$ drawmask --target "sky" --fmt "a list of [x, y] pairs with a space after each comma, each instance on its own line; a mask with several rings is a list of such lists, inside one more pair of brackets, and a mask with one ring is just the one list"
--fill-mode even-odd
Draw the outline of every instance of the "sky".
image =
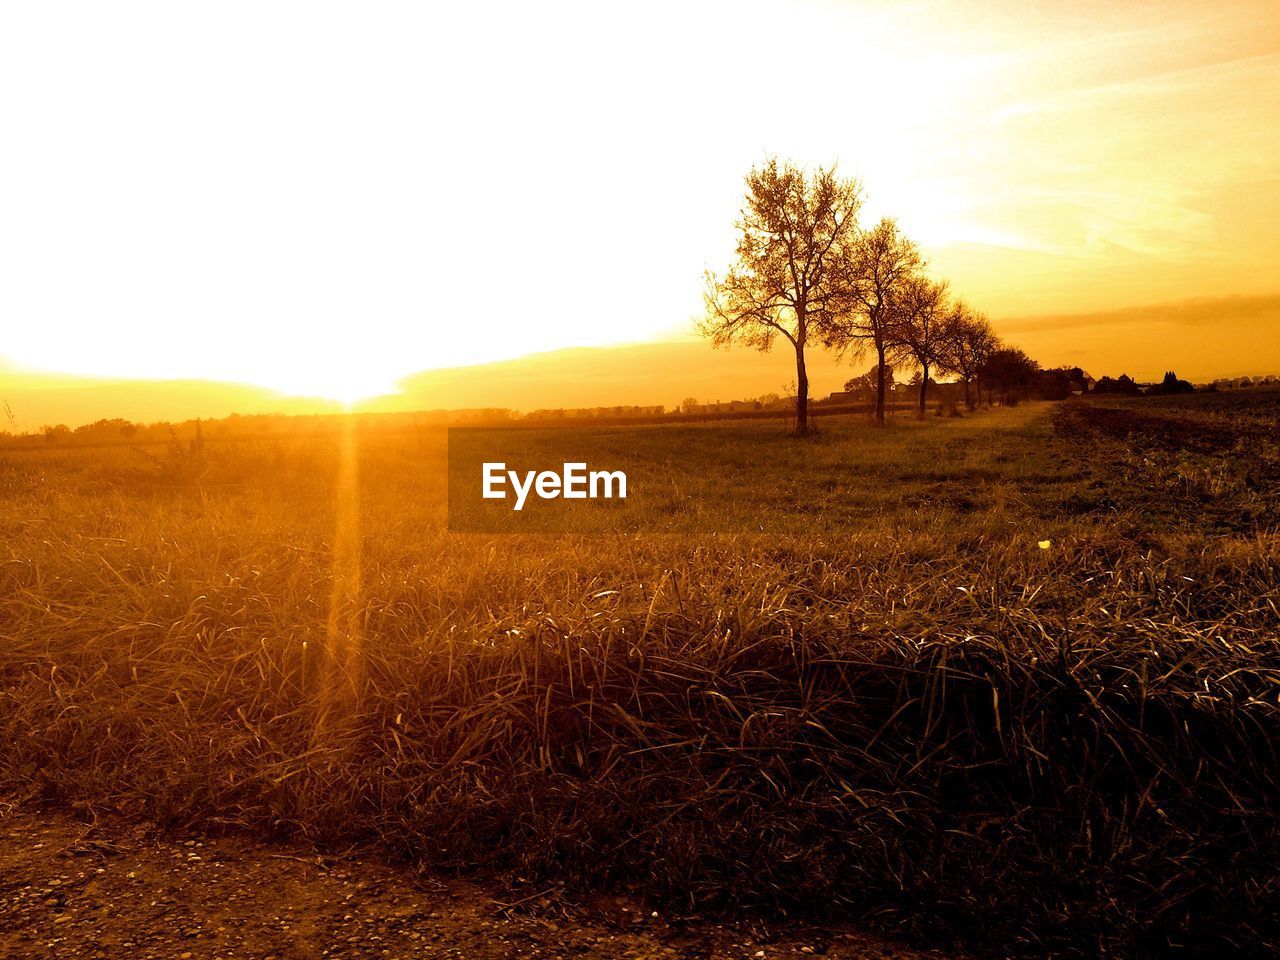
[[1280, 277], [1280, 6], [1271, 0], [1237, 2], [787, 2], [511, 3], [47, 2], [0, 5], [0, 368], [144, 378], [208, 378], [344, 399], [380, 393], [414, 371], [499, 360], [557, 348], [686, 338], [701, 307], [702, 271], [729, 263], [746, 170], [773, 154], [807, 165], [834, 163], [864, 184], [867, 220], [890, 214], [922, 245], [932, 270], [1044, 363], [1077, 362], [1101, 372], [1164, 370], [1167, 345], [1201, 378], [1280, 369]]

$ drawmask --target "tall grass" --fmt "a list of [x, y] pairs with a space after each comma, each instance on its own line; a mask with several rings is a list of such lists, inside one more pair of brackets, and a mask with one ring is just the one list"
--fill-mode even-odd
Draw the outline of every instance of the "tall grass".
[[[1280, 539], [1272, 532], [1227, 537], [1143, 529], [1141, 516], [1043, 514], [1041, 501], [1012, 498], [999, 475], [956, 515], [939, 506], [936, 529], [885, 510], [848, 531], [804, 537], [452, 537], [440, 532], [438, 474], [417, 468], [439, 448], [430, 441], [366, 453], [362, 468], [360, 581], [353, 585], [335, 561], [337, 451], [313, 448], [257, 484], [200, 497], [90, 483], [14, 481], [24, 508], [6, 512], [0, 571], [0, 780], [6, 791], [181, 825], [303, 836], [322, 842], [375, 841], [439, 869], [492, 870], [527, 881], [628, 885], [686, 911], [745, 907], [796, 914], [849, 915], [912, 934], [1009, 952], [1263, 953], [1280, 943], [1280, 790], [1275, 753], [1280, 731]], [[917, 494], [947, 435], [906, 464]], [[1083, 480], [1064, 466], [1045, 503]], [[334, 591], [348, 604], [335, 629]]]

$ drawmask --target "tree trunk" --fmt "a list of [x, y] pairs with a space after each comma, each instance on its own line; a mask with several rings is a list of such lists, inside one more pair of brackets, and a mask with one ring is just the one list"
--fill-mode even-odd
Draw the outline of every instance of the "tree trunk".
[[796, 434], [802, 436], [809, 432], [808, 403], [808, 382], [803, 343], [798, 343], [796, 347], [797, 377], [796, 422]]
[[971, 399], [970, 388], [970, 378], [966, 376], [963, 378], [964, 390], [964, 400], [966, 409], [971, 412], [974, 410], [974, 404]]
[[928, 380], [929, 369], [927, 364], [922, 364], [922, 376], [919, 394], [919, 418], [924, 419], [926, 412], [926, 395]]
[[885, 348], [877, 343], [877, 355], [878, 359], [875, 415], [877, 422], [883, 424], [885, 420]]

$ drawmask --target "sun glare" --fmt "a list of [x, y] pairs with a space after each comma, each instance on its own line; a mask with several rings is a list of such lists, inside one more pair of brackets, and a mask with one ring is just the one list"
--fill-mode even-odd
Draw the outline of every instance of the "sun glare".
[[372, 398], [398, 393], [396, 382], [376, 371], [362, 370], [354, 366], [349, 368], [332, 368], [282, 369], [270, 378], [245, 377], [239, 382], [259, 384], [287, 396], [313, 398], [340, 403], [349, 407]]
[[365, 400], [395, 392], [394, 387], [388, 387], [380, 383], [376, 385], [371, 381], [352, 381], [348, 382], [340, 382], [324, 386], [318, 390], [316, 395], [326, 399], [337, 401], [347, 406], [351, 406]]

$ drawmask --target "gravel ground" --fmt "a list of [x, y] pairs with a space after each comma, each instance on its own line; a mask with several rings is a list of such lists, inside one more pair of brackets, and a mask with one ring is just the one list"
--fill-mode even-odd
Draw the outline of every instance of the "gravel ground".
[[427, 878], [380, 860], [375, 854], [321, 855], [307, 848], [260, 844], [237, 838], [155, 837], [120, 826], [87, 824], [61, 813], [22, 811], [0, 812], [0, 958], [129, 958], [133, 960], [300, 960], [304, 958], [698, 958], [715, 960], [825, 956], [850, 960], [940, 960], [944, 954], [909, 950], [847, 929], [714, 924], [703, 921], [672, 922], [635, 901], [612, 897], [569, 906], [552, 896], [534, 896], [521, 903], [504, 902], [478, 884]]

